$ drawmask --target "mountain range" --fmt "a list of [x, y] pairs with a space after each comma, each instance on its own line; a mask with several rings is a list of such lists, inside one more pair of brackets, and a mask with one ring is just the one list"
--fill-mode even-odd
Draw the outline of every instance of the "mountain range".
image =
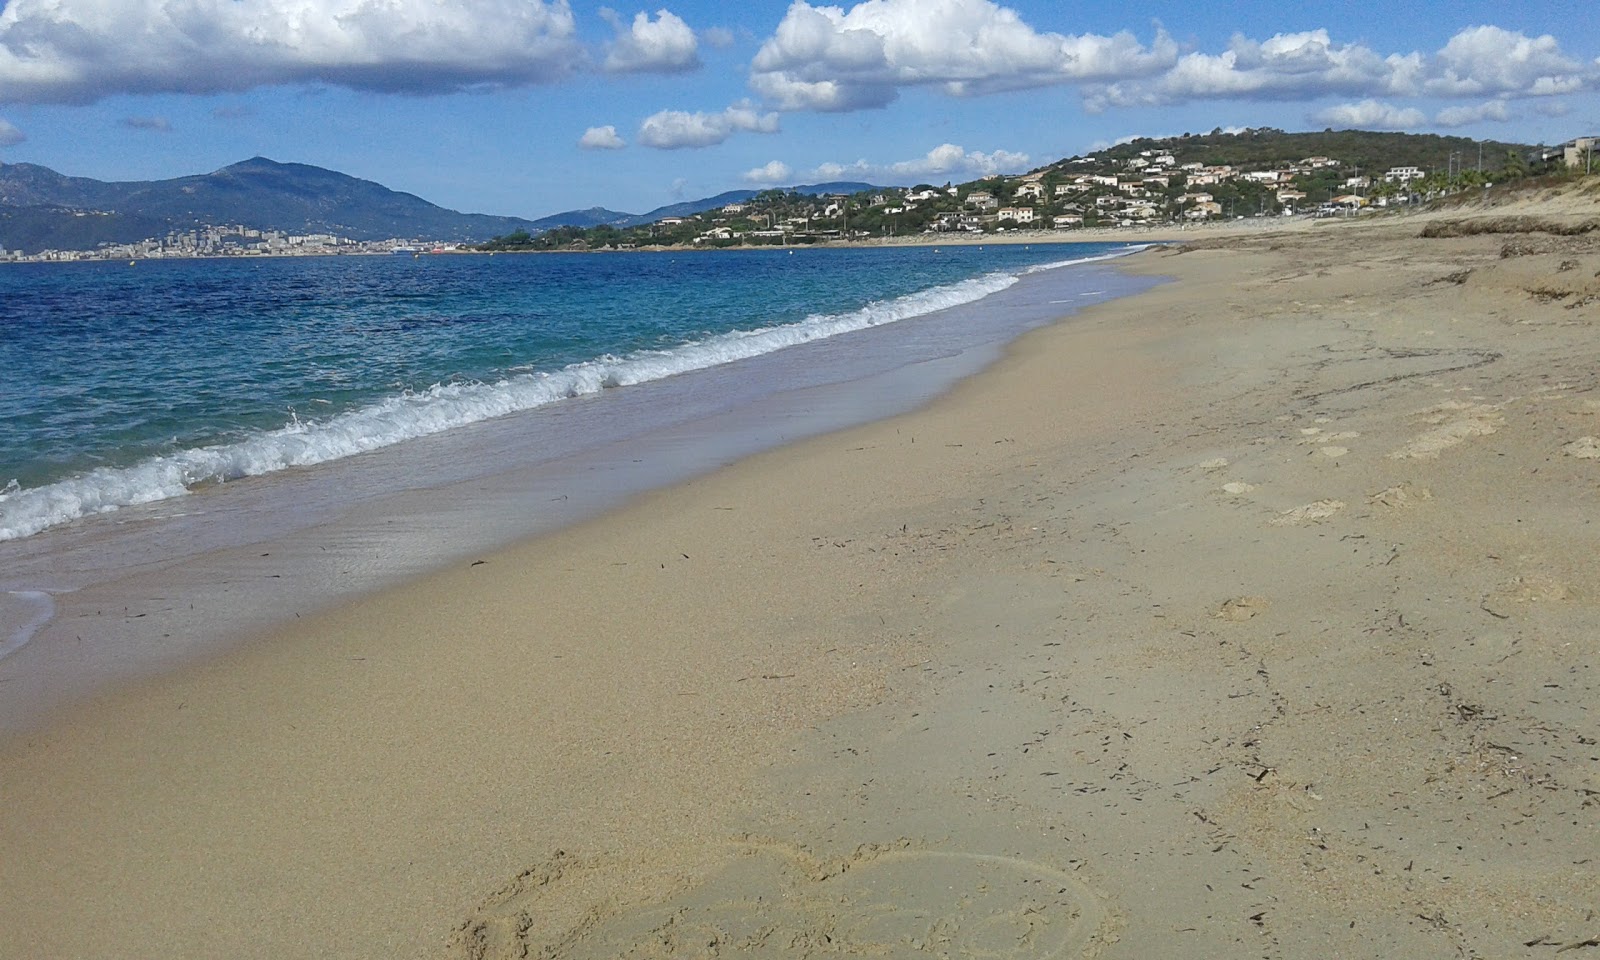
[[[535, 220], [452, 211], [377, 183], [314, 166], [256, 157], [209, 173], [156, 181], [109, 182], [65, 175], [37, 164], [0, 164], [0, 247], [31, 252], [43, 249], [81, 250], [112, 243], [127, 243], [203, 226], [235, 224], [293, 234], [332, 234], [359, 241], [395, 238], [474, 242], [522, 229], [535, 233], [558, 226], [637, 225], [670, 216], [685, 216], [754, 197], [758, 191], [742, 190], [662, 207], [640, 215], [597, 208], [568, 211]], [[791, 188], [804, 193], [854, 192], [872, 187], [861, 183], [828, 183]]]

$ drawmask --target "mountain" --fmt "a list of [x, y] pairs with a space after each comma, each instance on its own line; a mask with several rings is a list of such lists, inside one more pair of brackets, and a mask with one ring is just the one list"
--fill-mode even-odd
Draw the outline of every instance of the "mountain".
[[211, 173], [159, 181], [109, 182], [66, 176], [34, 164], [0, 164], [0, 246], [16, 249], [88, 249], [101, 242], [124, 242], [200, 226], [238, 223], [253, 228], [297, 234], [330, 233], [356, 240], [374, 240], [394, 237], [473, 242], [520, 229], [540, 229], [526, 219], [460, 213], [375, 183], [322, 168], [255, 157]]
[[[668, 217], [687, 217], [734, 203], [748, 202], [764, 191], [746, 189], [725, 192], [714, 196], [662, 206], [643, 214], [628, 214], [597, 207], [584, 210], [574, 210], [555, 214], [533, 221], [541, 230], [560, 226], [587, 227], [609, 225], [621, 228], [649, 224]], [[820, 184], [802, 185], [775, 189], [809, 195], [848, 194], [881, 189], [871, 184], [856, 182], [829, 182]]]
[[593, 207], [582, 210], [567, 211], [531, 221], [538, 230], [546, 230], [561, 226], [591, 227], [610, 224], [614, 226], [629, 223], [636, 219], [636, 215], [616, 211], [601, 207]]
[[[600, 207], [564, 212], [535, 220], [456, 212], [373, 182], [314, 166], [256, 157], [209, 173], [166, 180], [114, 182], [67, 176], [37, 164], [0, 164], [0, 248], [33, 252], [43, 249], [84, 250], [103, 244], [127, 243], [199, 227], [235, 224], [293, 234], [332, 234], [359, 241], [398, 238], [475, 242], [523, 230], [536, 234], [557, 226], [633, 226], [672, 216], [686, 216], [755, 197], [759, 191], [740, 190], [662, 207], [645, 214], [631, 214]], [[874, 189], [870, 184], [837, 182], [787, 188], [806, 194], [851, 193]]]

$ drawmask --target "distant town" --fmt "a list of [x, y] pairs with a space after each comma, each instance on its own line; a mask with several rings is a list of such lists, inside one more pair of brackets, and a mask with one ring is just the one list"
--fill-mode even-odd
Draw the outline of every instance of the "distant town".
[[433, 243], [413, 240], [391, 239], [375, 241], [357, 241], [329, 234], [292, 234], [254, 229], [239, 223], [172, 232], [162, 237], [124, 244], [109, 244], [94, 250], [45, 250], [31, 254], [0, 249], [0, 260], [15, 262], [51, 262], [85, 260], [117, 260], [281, 256], [310, 256], [411, 253], [447, 253], [472, 247], [454, 242]]

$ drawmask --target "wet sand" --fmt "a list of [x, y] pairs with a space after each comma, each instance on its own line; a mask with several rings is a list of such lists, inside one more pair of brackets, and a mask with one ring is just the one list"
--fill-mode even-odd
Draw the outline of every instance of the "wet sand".
[[[919, 412], [762, 454], [592, 521], [314, 618], [205, 664], [107, 695], [0, 746], [0, 956], [694, 957], [721, 956], [1547, 956], [1600, 938], [1593, 883], [1600, 852], [1600, 726], [1594, 517], [1600, 490], [1600, 236], [1527, 231], [1421, 238], [1422, 218], [1230, 237], [1139, 256], [1128, 268], [1179, 280], [1024, 337], [1000, 363]], [[1567, 199], [1566, 216], [1592, 216], [1593, 198]]]

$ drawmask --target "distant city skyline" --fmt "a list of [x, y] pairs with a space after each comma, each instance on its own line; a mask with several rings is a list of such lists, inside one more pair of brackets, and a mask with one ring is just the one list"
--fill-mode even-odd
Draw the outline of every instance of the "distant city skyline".
[[162, 179], [204, 172], [256, 155], [337, 169], [461, 211], [533, 218], [590, 205], [632, 212], [732, 189], [843, 179], [896, 183], [961, 181], [996, 172], [1016, 172], [1125, 139], [1252, 126], [1401, 130], [1525, 142], [1554, 142], [1600, 130], [1600, 20], [1581, 4], [1415, 3], [1387, 10], [1313, 1], [1301, 3], [1082, 5], [1036, 0], [868, 0], [857, 4], [672, 2], [640, 8], [551, 0], [391, 0], [197, 0], [177, 7], [152, 0], [6, 0], [0, 7], [0, 162], [37, 162], [69, 175], [111, 180]]

